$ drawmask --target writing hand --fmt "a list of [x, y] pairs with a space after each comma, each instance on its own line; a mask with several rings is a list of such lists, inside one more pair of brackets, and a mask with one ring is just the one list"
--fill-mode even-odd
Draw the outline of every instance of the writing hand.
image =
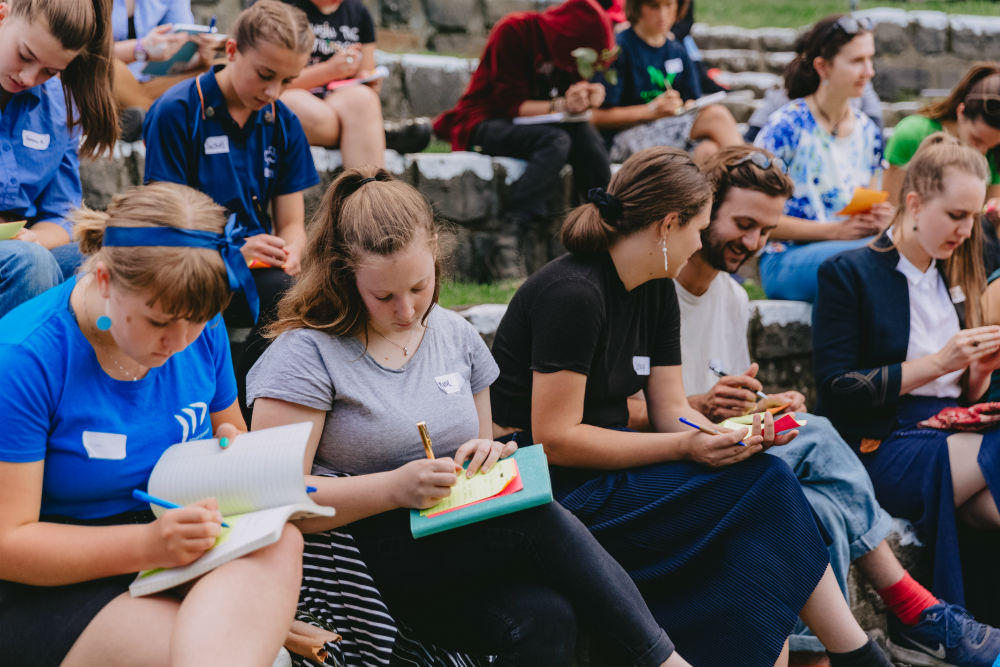
[[154, 567], [175, 567], [188, 564], [196, 560], [215, 545], [216, 539], [221, 532], [222, 517], [215, 498], [208, 498], [178, 509], [167, 510], [155, 521], [146, 525], [148, 562]]
[[[741, 461], [761, 451], [763, 439], [759, 433], [748, 437], [748, 430], [744, 428], [739, 430], [722, 432], [718, 435], [711, 435], [694, 430], [686, 434], [686, 442], [684, 448], [687, 459], [712, 467], [721, 467]], [[741, 440], [746, 443], [745, 447], [739, 444]]]
[[646, 104], [646, 112], [650, 120], [676, 115], [677, 111], [682, 107], [682, 101], [680, 95], [676, 90], [671, 89], [659, 95]]
[[395, 479], [392, 485], [394, 500], [394, 504], [398, 507], [423, 509], [433, 506], [451, 493], [451, 488], [457, 480], [456, 474], [461, 468], [456, 465], [454, 460], [447, 457], [432, 459], [420, 459], [407, 463], [393, 471]]
[[275, 267], [282, 267], [288, 258], [288, 254], [284, 248], [286, 244], [284, 240], [277, 236], [266, 234], [259, 234], [247, 238], [245, 244], [241, 247], [241, 252], [247, 261], [255, 259]]
[[188, 41], [190, 36], [184, 32], [176, 33], [172, 32], [173, 28], [172, 24], [165, 24], [156, 27], [140, 40], [142, 48], [146, 51], [148, 60], [153, 61], [161, 61], [168, 60], [179, 50], [182, 45]]
[[796, 391], [787, 391], [782, 393], [770, 394], [767, 399], [761, 399], [754, 408], [754, 411], [762, 411], [779, 406], [786, 406], [781, 413], [793, 413], [805, 411], [805, 396]]
[[720, 378], [704, 397], [703, 413], [713, 421], [718, 422], [728, 418], [746, 414], [753, 409], [757, 401], [757, 395], [753, 392], [762, 390], [762, 385], [755, 377], [759, 369], [758, 363], [752, 363], [745, 373], [738, 375], [727, 375]]
[[566, 107], [566, 111], [572, 113], [581, 113], [590, 108], [590, 84], [586, 81], [579, 81], [569, 86], [564, 96]]

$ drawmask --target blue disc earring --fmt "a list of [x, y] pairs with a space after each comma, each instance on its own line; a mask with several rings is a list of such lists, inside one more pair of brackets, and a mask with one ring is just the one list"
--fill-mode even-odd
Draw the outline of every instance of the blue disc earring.
[[105, 303], [105, 314], [99, 316], [96, 320], [96, 326], [98, 330], [103, 331], [107, 331], [111, 328], [112, 322], [111, 318], [106, 314], [107, 306], [107, 300]]

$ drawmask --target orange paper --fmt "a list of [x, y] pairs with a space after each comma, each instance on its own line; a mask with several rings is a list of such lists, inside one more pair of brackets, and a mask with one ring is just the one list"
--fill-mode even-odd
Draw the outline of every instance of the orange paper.
[[888, 197], [888, 191], [875, 190], [861, 187], [857, 187], [854, 192], [852, 199], [837, 215], [850, 215], [868, 213], [871, 211], [874, 204], [887, 201]]

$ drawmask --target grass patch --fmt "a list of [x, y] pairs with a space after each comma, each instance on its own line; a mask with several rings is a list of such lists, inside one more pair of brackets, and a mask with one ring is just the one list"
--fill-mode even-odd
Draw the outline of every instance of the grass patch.
[[741, 284], [747, 293], [750, 300], [762, 300], [767, 298], [764, 289], [752, 279], [747, 279]]
[[445, 280], [441, 283], [440, 304], [445, 307], [450, 308], [483, 304], [508, 304], [521, 281], [503, 281], [496, 283], [481, 283]]
[[[737, 25], [745, 28], [774, 27], [787, 27], [796, 28], [813, 23], [824, 16], [835, 13], [844, 13], [850, 10], [850, 3], [846, 0], [738, 0], [698, 0], [695, 15], [697, 21], [713, 25]], [[1000, 3], [993, 0], [858, 0], [858, 9], [869, 9], [877, 7], [889, 7], [907, 10], [935, 10], [955, 14], [966, 14], [996, 16], [1000, 15]]]
[[432, 137], [429, 144], [424, 149], [422, 152], [427, 153], [451, 153], [451, 143], [443, 140], [436, 137]]

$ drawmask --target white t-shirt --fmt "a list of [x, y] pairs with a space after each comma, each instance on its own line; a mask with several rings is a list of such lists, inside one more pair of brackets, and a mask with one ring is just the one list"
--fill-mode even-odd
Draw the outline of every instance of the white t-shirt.
[[696, 296], [687, 291], [679, 282], [675, 281], [681, 316], [681, 350], [683, 383], [687, 395], [707, 393], [719, 380], [709, 369], [709, 364], [714, 363], [727, 374], [743, 374], [751, 364], [747, 340], [747, 332], [751, 314], [749, 299], [744, 289], [728, 273], [719, 272], [703, 295]]
[[[939, 351], [960, 328], [958, 317], [944, 281], [933, 261], [926, 272], [921, 271], [900, 253], [896, 269], [906, 277], [909, 297], [910, 329], [906, 360], [913, 360]], [[959, 382], [963, 369], [939, 377], [934, 380], [911, 391], [912, 395], [948, 398], [957, 398], [962, 394]]]

